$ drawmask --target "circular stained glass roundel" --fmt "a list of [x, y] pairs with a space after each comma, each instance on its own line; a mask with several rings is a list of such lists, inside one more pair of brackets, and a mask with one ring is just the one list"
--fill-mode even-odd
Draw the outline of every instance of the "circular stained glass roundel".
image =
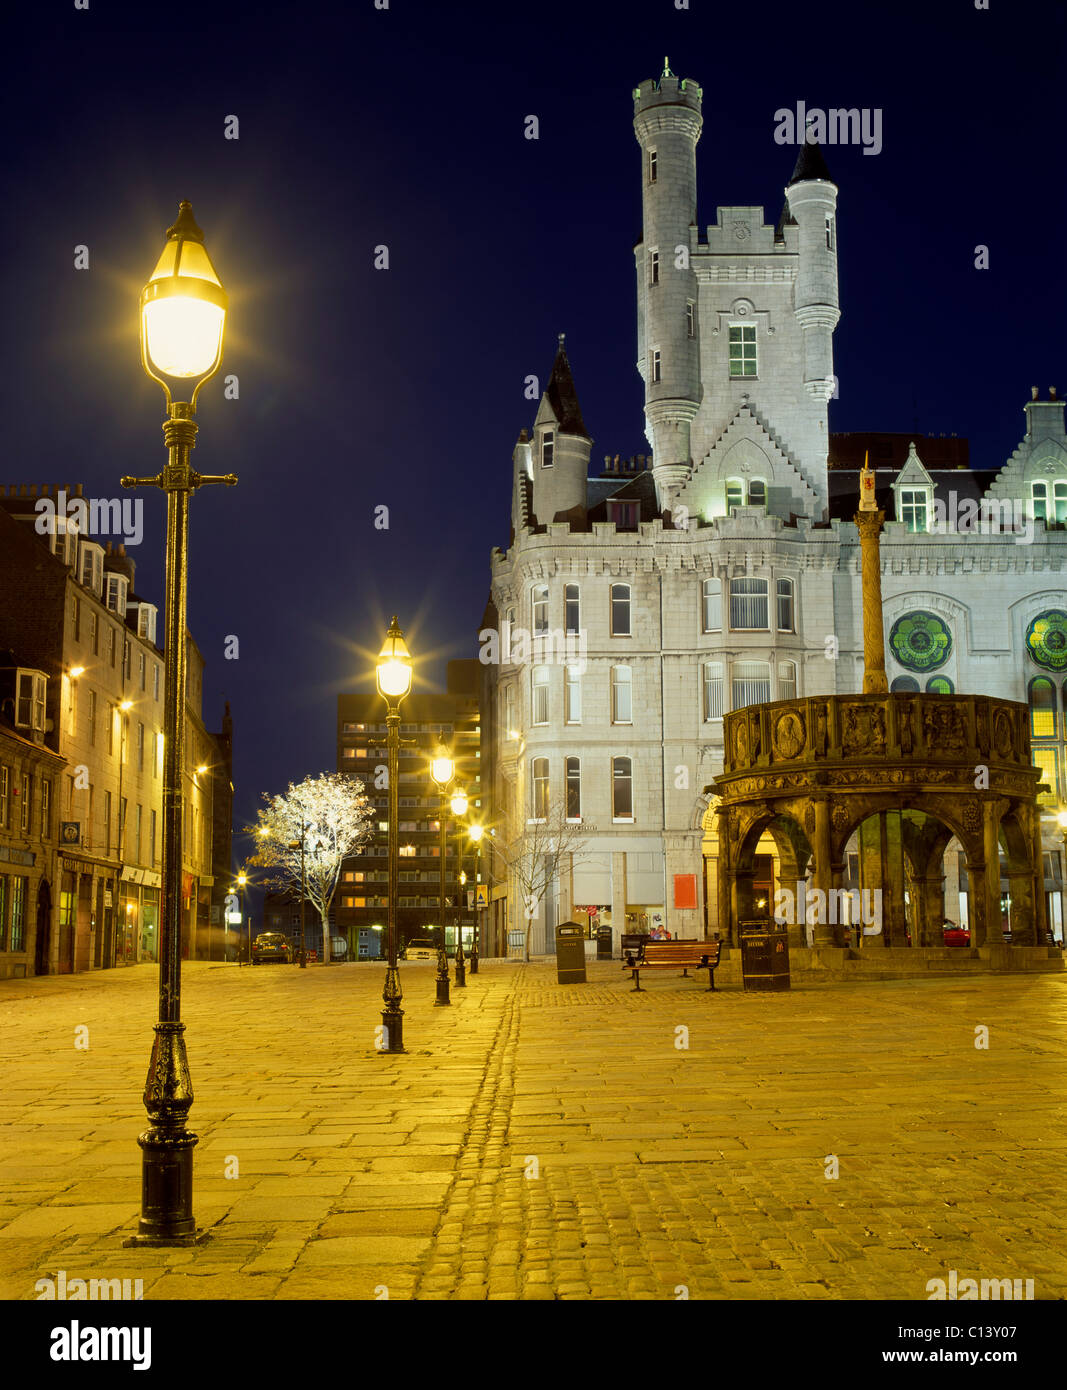
[[952, 647], [952, 635], [941, 618], [925, 611], [914, 611], [903, 616], [894, 623], [889, 639], [891, 648], [896, 659], [905, 668], [919, 672], [928, 672], [942, 665], [949, 657]]
[[1045, 669], [1058, 672], [1067, 670], [1067, 613], [1061, 610], [1046, 610], [1031, 621], [1026, 631], [1026, 646], [1033, 661]]

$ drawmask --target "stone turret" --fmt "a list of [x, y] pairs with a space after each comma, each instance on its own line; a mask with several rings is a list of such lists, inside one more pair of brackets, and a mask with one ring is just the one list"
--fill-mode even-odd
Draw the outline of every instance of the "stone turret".
[[799, 229], [799, 259], [795, 288], [795, 317], [803, 332], [804, 388], [813, 398], [821, 402], [828, 402], [834, 391], [832, 336], [840, 315], [838, 296], [836, 208], [838, 189], [832, 181], [819, 146], [813, 141], [807, 140], [802, 144], [786, 194], [789, 210]]
[[587, 481], [592, 440], [586, 431], [565, 347], [564, 336], [561, 332], [552, 372], [535, 418], [533, 444], [529, 451], [529, 466], [533, 487], [533, 513], [541, 526], [554, 521], [572, 521], [580, 525], [584, 523], [586, 513]]

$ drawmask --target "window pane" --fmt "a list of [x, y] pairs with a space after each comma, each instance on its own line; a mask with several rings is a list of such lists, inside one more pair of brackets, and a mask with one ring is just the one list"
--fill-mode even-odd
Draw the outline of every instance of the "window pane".
[[632, 718], [631, 673], [630, 667], [614, 667], [612, 671], [612, 723], [630, 723]]
[[793, 632], [795, 628], [793, 602], [794, 594], [793, 581], [786, 579], [778, 579], [777, 584], [777, 626], [779, 631], [788, 632]]
[[752, 704], [763, 703], [770, 700], [770, 662], [739, 661], [734, 664], [732, 672], [732, 708], [737, 709]]
[[548, 591], [547, 586], [537, 586], [532, 592], [533, 631], [535, 635], [546, 633], [548, 629]]
[[623, 757], [613, 759], [613, 814], [614, 818], [632, 817], [633, 813], [631, 759]]
[[611, 586], [610, 594], [611, 622], [611, 636], [630, 636], [630, 586], [623, 584], [616, 584]]
[[1045, 678], [1037, 678], [1031, 682], [1029, 696], [1031, 715], [1031, 732], [1033, 737], [1051, 738], [1056, 736], [1056, 693], [1052, 682]]
[[702, 590], [702, 629], [704, 633], [720, 631], [722, 624], [722, 599], [721, 580], [714, 578], [703, 581]]
[[797, 670], [795, 662], [780, 662], [778, 668], [778, 699], [795, 699], [797, 692]]
[[547, 667], [535, 667], [532, 672], [532, 723], [537, 724], [544, 724], [548, 722], [548, 683], [549, 673]]
[[753, 506], [758, 506], [762, 507], [766, 505], [766, 484], [761, 480], [751, 480], [749, 487], [748, 505]]
[[574, 757], [566, 758], [566, 775], [567, 817], [573, 819], [580, 819], [581, 812], [580, 760]]
[[741, 578], [730, 580], [730, 624], [733, 629], [750, 630], [768, 628], [768, 581], [764, 579]]
[[1052, 748], [1034, 748], [1032, 754], [1033, 765], [1042, 773], [1041, 781], [1049, 784], [1051, 791], [1039, 793], [1038, 800], [1040, 804], [1053, 806], [1059, 804], [1058, 769], [1058, 759], [1057, 750]]
[[581, 695], [580, 676], [575, 668], [570, 667], [566, 668], [565, 688], [565, 722], [576, 724], [581, 722]]
[[706, 662], [704, 666], [704, 720], [719, 719], [723, 714], [723, 666], [721, 662]]
[[1047, 484], [1043, 481], [1034, 481], [1032, 485], [1033, 519], [1047, 519]]
[[728, 480], [726, 486], [726, 502], [728, 514], [736, 507], [743, 505], [744, 501], [744, 486], [740, 480]]
[[546, 819], [548, 814], [548, 758], [538, 758], [533, 760], [532, 767], [532, 814], [535, 819]]
[[565, 588], [565, 629], [567, 635], [577, 635], [580, 630], [580, 613], [579, 586], [575, 584], [567, 584]]
[[898, 692], [917, 693], [920, 689], [918, 682], [912, 676], [897, 676], [890, 685], [890, 692]]

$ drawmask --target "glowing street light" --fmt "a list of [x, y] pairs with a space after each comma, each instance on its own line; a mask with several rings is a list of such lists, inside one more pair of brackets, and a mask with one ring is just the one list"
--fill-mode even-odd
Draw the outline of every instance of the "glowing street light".
[[387, 970], [384, 988], [382, 1017], [384, 1052], [404, 1053], [402, 995], [397, 964], [396, 902], [398, 891], [399, 828], [398, 823], [399, 804], [398, 791], [399, 777], [400, 705], [411, 689], [412, 679], [411, 657], [395, 614], [380, 652], [376, 670], [377, 688], [387, 704], [388, 789], [389, 795], [388, 839]]
[[189, 466], [198, 428], [195, 419], [197, 393], [221, 366], [228, 301], [188, 202], [182, 202], [177, 220], [167, 231], [164, 249], [140, 297], [140, 345], [143, 370], [164, 389], [166, 409], [163, 431], [168, 463], [155, 478], [122, 477], [122, 487], [156, 486], [167, 495], [163, 814], [158, 1018], [144, 1095], [150, 1126], [138, 1139], [142, 1152], [142, 1208], [138, 1231], [127, 1243], [145, 1245], [191, 1245], [198, 1239], [192, 1207], [192, 1152], [199, 1139], [185, 1127], [193, 1100], [181, 1013], [181, 937], [185, 732], [183, 705], [187, 671], [186, 607], [189, 499], [203, 483], [237, 484], [236, 475], [204, 476]]

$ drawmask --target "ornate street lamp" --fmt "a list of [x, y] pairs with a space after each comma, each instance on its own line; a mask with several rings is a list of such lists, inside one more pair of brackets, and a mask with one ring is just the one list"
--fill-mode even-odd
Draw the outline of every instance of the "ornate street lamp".
[[439, 791], [439, 830], [440, 834], [439, 859], [439, 907], [441, 942], [438, 952], [435, 1005], [450, 1005], [450, 990], [445, 937], [445, 884], [447, 841], [447, 823], [445, 815], [445, 805], [447, 790], [455, 776], [455, 762], [442, 744], [431, 761], [430, 774]]
[[[463, 908], [461, 901], [460, 910], [457, 916], [457, 943], [455, 961], [456, 983], [457, 987], [465, 987], [466, 964], [463, 950], [462, 927]], [[467, 814], [469, 803], [466, 792], [460, 788], [452, 793], [450, 800], [451, 809], [456, 818], [461, 818]]]
[[397, 965], [396, 901], [398, 892], [399, 810], [398, 794], [400, 730], [400, 705], [411, 689], [412, 678], [411, 657], [395, 614], [379, 656], [376, 672], [377, 688], [387, 705], [387, 730], [389, 809], [388, 830], [389, 867], [387, 932], [388, 936], [388, 963], [383, 994], [383, 1046], [378, 1050], [391, 1053], [403, 1053], [403, 1011], [400, 1007], [402, 996]]
[[[470, 961], [470, 972], [474, 974], [478, 973], [479, 966], [478, 939], [479, 908], [476, 901], [474, 915], [474, 923]], [[477, 823], [472, 823], [469, 828], [468, 833], [470, 840], [477, 846], [483, 838], [484, 830], [483, 826]]]
[[181, 202], [177, 221], [168, 229], [164, 250], [140, 298], [141, 365], [164, 390], [168, 413], [162, 427], [169, 460], [161, 473], [151, 478], [122, 477], [122, 487], [158, 486], [167, 496], [165, 685], [161, 929], [158, 1018], [144, 1094], [150, 1126], [138, 1139], [142, 1152], [142, 1210], [138, 1231], [127, 1243], [150, 1245], [190, 1245], [198, 1239], [192, 1205], [192, 1151], [199, 1139], [185, 1127], [193, 1096], [180, 1012], [183, 782], [185, 747], [184, 697], [187, 665], [186, 615], [189, 496], [203, 483], [237, 484], [236, 475], [204, 476], [192, 469], [188, 460], [196, 439], [195, 405], [200, 388], [218, 372], [221, 361], [228, 299], [209, 258], [189, 203]]
[[[245, 907], [245, 892], [248, 880], [246, 872], [242, 870], [237, 875], [236, 880], [239, 891], [242, 930], [244, 929], [246, 920]], [[252, 964], [251, 953], [251, 925], [249, 921], [248, 926], [248, 965]]]

